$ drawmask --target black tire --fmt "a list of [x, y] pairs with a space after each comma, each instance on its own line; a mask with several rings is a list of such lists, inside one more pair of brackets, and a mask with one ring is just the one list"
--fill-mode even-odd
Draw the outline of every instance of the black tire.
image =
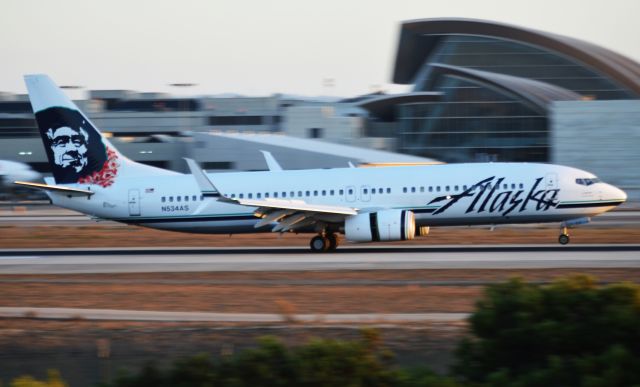
[[318, 235], [314, 237], [313, 237], [310, 242], [310, 247], [312, 251], [318, 253], [327, 251], [328, 247], [329, 247], [329, 243], [328, 239], [323, 237], [319, 235]]
[[328, 241], [328, 246], [327, 251], [335, 251], [337, 248], [339, 244], [339, 240], [337, 235], [332, 233], [327, 235], [326, 238]]
[[561, 245], [565, 245], [569, 243], [570, 241], [569, 235], [565, 234], [561, 234], [558, 239], [558, 241]]

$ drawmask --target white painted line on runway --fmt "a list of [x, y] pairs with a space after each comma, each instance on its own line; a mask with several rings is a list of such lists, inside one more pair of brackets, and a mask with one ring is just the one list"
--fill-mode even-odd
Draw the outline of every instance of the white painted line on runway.
[[280, 323], [292, 320], [301, 322], [316, 323], [391, 323], [414, 322], [451, 322], [462, 321], [469, 317], [469, 313], [374, 313], [352, 314], [301, 314], [287, 315], [263, 313], [225, 313], [201, 312], [149, 311], [101, 309], [66, 308], [0, 307], [0, 316], [12, 318], [63, 319], [107, 320], [130, 321], [157, 321], [192, 322], [240, 322], [263, 323]]

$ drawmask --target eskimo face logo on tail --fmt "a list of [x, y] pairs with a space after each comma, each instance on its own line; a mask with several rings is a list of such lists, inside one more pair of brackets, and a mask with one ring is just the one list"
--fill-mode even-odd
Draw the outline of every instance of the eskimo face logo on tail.
[[94, 127], [76, 110], [59, 107], [52, 107], [36, 113], [36, 120], [40, 129], [54, 177], [57, 183], [67, 184], [71, 183], [96, 184], [105, 187], [112, 185], [117, 174], [119, 165], [117, 153], [106, 146], [103, 142], [101, 137]]
[[493, 176], [482, 180], [471, 186], [460, 194], [436, 197], [428, 204], [433, 204], [447, 200], [449, 201], [431, 214], [436, 215], [444, 212], [448, 209], [460, 202], [465, 198], [470, 198], [466, 202], [470, 201], [467, 206], [465, 213], [481, 213], [486, 212], [492, 214], [496, 213], [505, 217], [514, 212], [521, 213], [529, 208], [538, 211], [546, 211], [558, 205], [558, 200], [559, 188], [550, 189], [540, 188], [540, 184], [543, 179], [542, 177], [536, 179], [534, 183], [526, 195], [524, 189], [500, 189], [505, 179], [506, 178]]

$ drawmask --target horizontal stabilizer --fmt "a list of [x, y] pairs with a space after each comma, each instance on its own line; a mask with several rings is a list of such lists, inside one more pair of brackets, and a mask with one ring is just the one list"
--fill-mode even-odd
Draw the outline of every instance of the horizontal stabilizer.
[[72, 196], [92, 196], [95, 192], [88, 190], [86, 190], [57, 185], [52, 185], [20, 181], [15, 181], [14, 184], [31, 188], [38, 189], [46, 191], [56, 192]]

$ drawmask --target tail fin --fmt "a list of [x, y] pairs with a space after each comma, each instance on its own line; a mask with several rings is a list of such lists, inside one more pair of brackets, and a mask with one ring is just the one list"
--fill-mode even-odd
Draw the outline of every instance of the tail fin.
[[129, 171], [136, 170], [143, 173], [155, 168], [138, 164], [122, 156], [97, 129], [93, 124], [47, 75], [26, 75], [25, 81], [36, 120], [53, 174], [56, 184], [95, 184], [104, 187], [109, 187], [123, 174], [125, 165]]

